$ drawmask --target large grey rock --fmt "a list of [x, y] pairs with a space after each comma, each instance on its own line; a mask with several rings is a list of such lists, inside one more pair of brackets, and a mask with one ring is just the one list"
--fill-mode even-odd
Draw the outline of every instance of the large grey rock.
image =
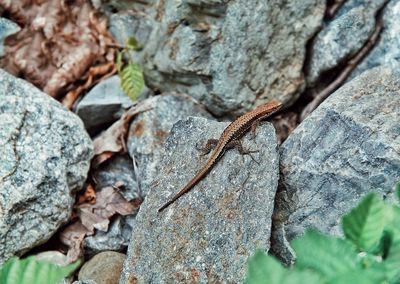
[[157, 8], [155, 26], [144, 51], [143, 62], [148, 84], [162, 91], [177, 91], [189, 94], [204, 104], [212, 112], [217, 115], [225, 114], [238, 115], [274, 98], [285, 103], [293, 103], [305, 85], [302, 71], [306, 44], [320, 26], [325, 9], [325, 0], [285, 1], [237, 0], [231, 1], [219, 0], [213, 1], [205, 0], [197, 1], [181, 0], [177, 1], [167, 0], [160, 0], [153, 6]]
[[344, 4], [332, 20], [328, 22], [322, 30], [318, 34], [311, 45], [310, 60], [307, 72], [307, 81], [311, 84], [315, 83], [322, 73], [336, 67], [346, 59], [354, 55], [366, 42], [374, 30], [376, 25], [375, 16], [376, 12], [382, 7], [387, 0], [349, 0]]
[[323, 232], [336, 234], [340, 234], [340, 217], [355, 206], [364, 195], [371, 191], [377, 192], [390, 199], [394, 195], [393, 187], [400, 177], [400, 67], [392, 68], [386, 67], [371, 69], [345, 85], [333, 94], [297, 128], [281, 146], [281, 190], [277, 199], [276, 225], [283, 238], [276, 246], [285, 246], [285, 241], [290, 240], [303, 233], [307, 228], [314, 227]]
[[263, 124], [257, 130], [256, 140], [250, 140], [250, 135], [244, 136], [243, 147], [260, 152], [253, 154], [256, 163], [250, 156], [240, 156], [236, 150], [228, 150], [207, 176], [191, 191], [182, 197], [160, 214], [156, 210], [188, 182], [206, 161], [207, 156], [202, 156], [196, 148], [206, 143], [208, 138], [218, 138], [228, 123], [211, 121], [203, 118], [195, 118], [191, 117], [175, 124], [165, 144], [165, 152], [158, 175], [155, 179], [152, 187], [137, 216], [136, 225], [129, 248], [120, 283], [241, 283], [245, 275], [247, 258], [258, 248], [267, 250], [269, 245], [271, 218], [278, 179], [278, 157], [275, 130], [271, 124]]
[[191, 98], [187, 96], [174, 93], [168, 93], [163, 95], [154, 97], [149, 99], [149, 103], [153, 104], [154, 108], [135, 117], [131, 124], [128, 136], [129, 136], [127, 145], [130, 154], [136, 162], [138, 166], [139, 188], [142, 197], [146, 196], [150, 189], [151, 183], [158, 174], [161, 163], [162, 146], [174, 123], [189, 116], [195, 116], [211, 118], [210, 114]]
[[382, 18], [383, 24], [383, 28], [378, 42], [363, 61], [356, 68], [351, 75], [351, 79], [368, 69], [382, 65], [387, 65], [396, 66], [400, 61], [400, 39], [399, 35], [400, 31], [400, 0], [391, 0], [385, 8], [384, 13]]
[[0, 16], [0, 57], [4, 56], [4, 41], [6, 37], [19, 31], [20, 31], [20, 27], [15, 23], [5, 18], [1, 18]]
[[20, 255], [35, 246], [44, 242], [54, 234], [57, 229], [69, 219], [74, 201], [74, 193], [81, 188], [86, 177], [93, 151], [91, 141], [78, 117], [64, 108], [56, 101], [25, 81], [14, 77], [0, 69], [0, 223], [0, 263], [13, 255]]
[[110, 251], [105, 251], [107, 252], [102, 252], [96, 255], [88, 261], [83, 265], [79, 272], [78, 279], [81, 281], [93, 281], [98, 284], [117, 284], [119, 280], [120, 274], [126, 255], [121, 253]]

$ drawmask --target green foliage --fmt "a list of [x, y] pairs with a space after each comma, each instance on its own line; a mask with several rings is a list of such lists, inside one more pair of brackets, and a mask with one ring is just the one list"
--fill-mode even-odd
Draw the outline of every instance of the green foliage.
[[5, 284], [29, 283], [30, 284], [53, 284], [57, 283], [67, 276], [77, 268], [81, 264], [78, 262], [76, 262], [67, 266], [62, 267], [46, 262], [41, 261], [37, 261], [34, 257], [29, 257], [24, 259], [20, 259], [15, 257], [8, 260], [0, 269], [0, 283]]
[[[400, 206], [387, 204], [376, 194], [372, 193], [366, 196], [357, 207], [342, 218], [342, 225], [345, 239], [325, 235], [313, 230], [309, 230], [301, 237], [293, 241], [292, 245], [297, 255], [296, 265], [290, 269], [283, 268], [278, 261], [262, 252], [258, 251], [249, 259], [246, 283], [253, 284], [320, 283], [339, 284], [400, 283]], [[396, 188], [397, 195], [400, 196], [400, 184]]]
[[[116, 64], [121, 83], [121, 88], [127, 95], [131, 100], [135, 101], [140, 94], [145, 84], [143, 74], [138, 64], [134, 63], [130, 55], [129, 51], [132, 50], [136, 51], [141, 49], [142, 47], [135, 38], [129, 38], [126, 43], [126, 47], [121, 51], [117, 53]], [[129, 58], [128, 63], [124, 65], [123, 60], [124, 53]]]
[[369, 194], [364, 199], [362, 203], [347, 215], [343, 217], [343, 230], [346, 237], [357, 245], [361, 249], [367, 251], [371, 251], [378, 243], [381, 239], [385, 223], [380, 221], [385, 218], [385, 205], [381, 199], [376, 194]]
[[261, 251], [257, 251], [254, 256], [249, 259], [249, 267], [246, 280], [246, 283], [259, 284], [265, 283], [266, 284], [284, 283], [287, 284], [301, 284], [305, 283], [310, 284], [316, 284], [320, 283], [318, 276], [311, 273], [307, 271], [291, 270], [287, 270], [283, 268], [281, 264], [273, 258], [267, 255]]
[[138, 64], [130, 63], [123, 67], [120, 73], [119, 74], [121, 82], [121, 87], [123, 90], [131, 100], [135, 101], [137, 99], [141, 92], [144, 86], [144, 80], [142, 72]]

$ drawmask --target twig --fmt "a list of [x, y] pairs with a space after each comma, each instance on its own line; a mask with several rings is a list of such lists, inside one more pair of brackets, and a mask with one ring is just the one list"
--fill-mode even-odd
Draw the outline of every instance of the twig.
[[300, 117], [300, 121], [302, 121], [313, 111], [331, 94], [340, 87], [350, 74], [360, 62], [368, 53], [376, 43], [379, 37], [381, 31], [383, 27], [383, 24], [381, 20], [378, 20], [374, 31], [368, 40], [365, 44], [360, 50], [353, 58], [349, 60], [347, 65], [337, 77], [337, 78], [326, 87], [318, 94], [315, 97], [303, 110]]

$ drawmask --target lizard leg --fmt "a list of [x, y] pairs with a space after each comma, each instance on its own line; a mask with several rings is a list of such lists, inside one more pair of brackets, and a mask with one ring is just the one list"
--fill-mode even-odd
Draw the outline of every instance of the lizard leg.
[[251, 138], [249, 139], [254, 140], [256, 136], [256, 128], [258, 127], [260, 120], [259, 121], [258, 119], [254, 121], [251, 126]]
[[204, 147], [197, 147], [196, 145], [197, 150], [202, 151], [201, 156], [207, 155], [213, 148], [215, 148], [219, 141], [218, 139], [209, 139]]
[[258, 161], [254, 159], [253, 155], [250, 154], [259, 152], [259, 150], [252, 150], [244, 149], [244, 148], [240, 140], [232, 140], [226, 145], [227, 149], [234, 148], [238, 149], [239, 153], [243, 156], [244, 155], [249, 155], [252, 159], [254, 161], [258, 164], [260, 163]]

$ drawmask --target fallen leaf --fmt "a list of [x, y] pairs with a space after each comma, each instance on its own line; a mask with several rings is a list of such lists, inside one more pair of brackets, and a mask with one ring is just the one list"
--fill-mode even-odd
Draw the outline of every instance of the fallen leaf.
[[100, 134], [94, 141], [94, 152], [95, 156], [92, 160], [92, 164], [93, 168], [96, 168], [117, 153], [126, 151], [126, 140], [129, 128], [130, 123], [133, 117], [138, 114], [151, 109], [153, 105], [147, 101], [143, 101], [138, 103], [134, 105], [125, 112], [118, 121], [117, 121], [112, 125], [105, 131]]
[[20, 31], [7, 37], [4, 43], [4, 49], [5, 53], [0, 62], [1, 67], [14, 75], [23, 77], [53, 97], [60, 97], [68, 93], [69, 95], [65, 102], [70, 108], [78, 96], [98, 81], [116, 72], [115, 63], [116, 50], [115, 41], [107, 29], [107, 18], [96, 11], [89, 0], [62, 1], [56, 0], [39, 1], [23, 0], [14, 1], [0, 0], [0, 8], [10, 19], [15, 21], [22, 27]]
[[95, 233], [95, 229], [106, 232], [108, 230], [111, 217], [117, 214], [124, 215], [133, 214], [139, 207], [142, 201], [137, 199], [130, 202], [125, 199], [120, 193], [118, 188], [110, 187], [105, 187], [96, 193], [95, 204], [88, 202], [75, 206], [76, 213], [79, 219], [62, 230], [60, 234], [60, 239], [62, 243], [68, 246], [67, 258], [69, 262], [73, 262], [83, 255], [83, 243], [85, 236], [92, 235]]
[[93, 231], [88, 230], [80, 221], [76, 221], [62, 230], [60, 234], [60, 239], [62, 243], [68, 246], [67, 259], [67, 263], [71, 263], [77, 260], [83, 256], [83, 240], [86, 235], [92, 235]]
[[93, 204], [96, 202], [96, 194], [94, 189], [92, 185], [90, 184], [88, 184], [83, 194], [79, 195], [78, 202], [77, 200], [77, 205], [84, 203], [88, 203]]

